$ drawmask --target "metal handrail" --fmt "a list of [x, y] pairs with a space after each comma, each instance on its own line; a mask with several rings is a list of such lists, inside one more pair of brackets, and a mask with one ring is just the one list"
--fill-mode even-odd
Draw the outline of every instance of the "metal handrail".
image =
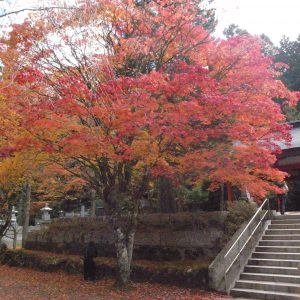
[[[232, 260], [228, 267], [226, 265], [225, 267], [224, 272], [225, 286], [226, 291], [227, 289], [227, 284], [226, 275], [229, 271], [233, 265], [240, 256], [240, 255], [245, 248], [248, 243], [251, 239], [258, 228], [262, 223], [262, 222], [268, 213], [270, 217], [270, 208], [269, 199], [266, 198], [244, 229], [240, 234], [236, 240], [226, 253], [224, 256], [224, 260], [227, 257], [237, 244], [238, 246], [238, 252]], [[250, 235], [241, 248], [239, 244], [241, 239], [246, 231], [252, 224], [255, 219], [262, 210], [266, 203], [268, 203], [268, 207], [267, 211], [263, 214], [255, 228], [251, 231]]]
[[224, 256], [224, 258], [226, 258], [230, 252], [238, 242], [241, 237], [248, 228], [258, 214], [262, 209], [264, 207], [265, 203], [269, 201], [269, 200], [267, 197], [262, 204], [258, 209], [257, 211], [248, 223], [247, 225], [239, 236], [236, 241], [230, 248], [226, 253]]
[[251, 238], [252, 238], [253, 234], [257, 229], [260, 226], [261, 222], [264, 218], [268, 212], [267, 210], [263, 216], [260, 221], [255, 228], [250, 236], [239, 251], [237, 255], [236, 255], [232, 261], [232, 262], [226, 270], [225, 273], [229, 273], [228, 272], [231, 268], [233, 264], [234, 264], [236, 260], [242, 252]]

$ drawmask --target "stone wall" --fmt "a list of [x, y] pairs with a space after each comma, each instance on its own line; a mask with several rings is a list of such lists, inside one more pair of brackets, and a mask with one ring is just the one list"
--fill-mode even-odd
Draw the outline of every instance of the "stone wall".
[[[224, 244], [224, 226], [227, 213], [222, 212], [200, 212], [196, 213], [164, 214], [156, 214], [140, 216], [139, 224], [135, 240], [134, 259], [164, 260], [195, 259], [201, 257], [215, 257]], [[85, 244], [90, 241], [96, 242], [99, 256], [114, 256], [114, 249], [113, 245], [112, 232], [106, 220], [100, 217], [92, 219], [86, 218], [67, 220], [59, 220], [53, 223], [47, 228], [37, 231], [30, 232], [28, 238], [25, 248], [33, 250], [41, 250], [59, 253], [74, 254], [82, 255]]]
[[[208, 285], [208, 265], [204, 264], [193, 266], [186, 266], [166, 265], [166, 263], [154, 264], [145, 263], [145, 261], [133, 261], [131, 268], [131, 280], [138, 282], [149, 282], [172, 285], [189, 288], [198, 288], [207, 289]], [[54, 254], [37, 251], [19, 250], [8, 250], [0, 253], [0, 264], [5, 264], [14, 267], [29, 268], [45, 272], [50, 272], [63, 271], [70, 274], [83, 275], [83, 261], [77, 256], [70, 256], [59, 254]], [[115, 259], [102, 258], [99, 257], [95, 259], [96, 269], [95, 275], [97, 280], [100, 280], [104, 278], [116, 278], [118, 272], [116, 264], [111, 262]]]

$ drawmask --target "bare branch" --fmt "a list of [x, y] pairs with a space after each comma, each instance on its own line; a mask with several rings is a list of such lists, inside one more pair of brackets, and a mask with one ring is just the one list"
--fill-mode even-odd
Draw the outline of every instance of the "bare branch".
[[41, 8], [43, 7], [37, 8], [25, 8], [18, 10], [13, 11], [5, 13], [0, 15], [0, 19], [1, 18], [14, 14], [17, 14], [22, 12], [37, 11], [48, 11], [53, 9], [57, 9], [68, 10], [76, 9], [76, 7], [71, 7], [55, 6], [51, 6], [53, 7], [49, 7]]

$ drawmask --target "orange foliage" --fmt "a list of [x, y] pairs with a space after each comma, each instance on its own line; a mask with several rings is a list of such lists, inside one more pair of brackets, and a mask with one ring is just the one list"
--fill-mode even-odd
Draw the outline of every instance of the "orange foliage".
[[[283, 179], [286, 174], [272, 167], [276, 159], [275, 154], [280, 150], [276, 141], [289, 142], [288, 126], [283, 124], [284, 118], [279, 106], [273, 102], [273, 98], [285, 98], [288, 103], [295, 104], [297, 100], [296, 95], [287, 90], [281, 82], [276, 79], [277, 73], [272, 68], [272, 59], [261, 54], [261, 42], [254, 37], [238, 37], [227, 40], [215, 40], [197, 23], [198, 13], [198, 1], [155, 1], [83, 0], [78, 2], [78, 9], [70, 12], [49, 12], [41, 16], [34, 16], [23, 24], [14, 26], [8, 37], [2, 39], [0, 58], [5, 66], [1, 88], [9, 107], [19, 116], [19, 125], [26, 134], [26, 139], [14, 132], [10, 137], [15, 149], [34, 148], [46, 153], [54, 163], [103, 192], [104, 200], [109, 204], [108, 194], [117, 189], [139, 198], [145, 180], [163, 174], [177, 182], [184, 180], [198, 182], [207, 179], [213, 181], [212, 188], [227, 181], [262, 198], [270, 190], [276, 190], [270, 182]], [[2, 154], [7, 155], [3, 146]]]

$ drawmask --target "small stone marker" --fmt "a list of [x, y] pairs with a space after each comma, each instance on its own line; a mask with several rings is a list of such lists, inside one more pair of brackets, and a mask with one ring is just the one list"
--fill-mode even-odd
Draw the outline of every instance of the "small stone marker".
[[85, 217], [85, 206], [83, 205], [81, 205], [80, 217]]

